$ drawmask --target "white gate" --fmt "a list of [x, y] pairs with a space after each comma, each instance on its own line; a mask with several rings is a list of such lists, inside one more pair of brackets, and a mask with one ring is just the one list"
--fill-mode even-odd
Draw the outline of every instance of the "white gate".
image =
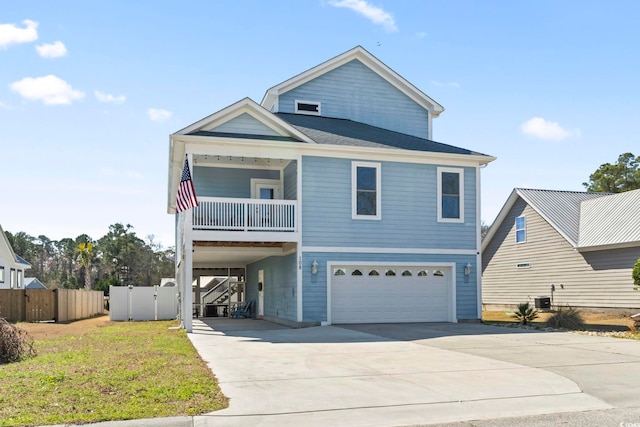
[[177, 318], [178, 308], [178, 292], [176, 287], [161, 287], [157, 286], [149, 287], [132, 287], [110, 286], [109, 297], [110, 295], [110, 320], [114, 321], [143, 320], [169, 320]]

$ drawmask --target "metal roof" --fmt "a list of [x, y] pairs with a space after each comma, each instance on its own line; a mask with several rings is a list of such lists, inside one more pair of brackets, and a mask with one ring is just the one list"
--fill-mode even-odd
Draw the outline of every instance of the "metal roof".
[[574, 246], [578, 246], [580, 223], [580, 206], [581, 202], [603, 197], [608, 195], [608, 193], [593, 193], [569, 191], [540, 190], [534, 189], [523, 189], [519, 188], [515, 190], [519, 196], [533, 208], [551, 225]]
[[622, 245], [640, 242], [640, 189], [584, 201], [581, 203], [580, 216], [579, 241], [578, 246], [582, 248], [607, 245]]
[[275, 113], [278, 117], [284, 120], [319, 144], [384, 148], [397, 148], [409, 150], [457, 154], [480, 155], [484, 154], [418, 137], [373, 126], [351, 120], [308, 115], [285, 113]]

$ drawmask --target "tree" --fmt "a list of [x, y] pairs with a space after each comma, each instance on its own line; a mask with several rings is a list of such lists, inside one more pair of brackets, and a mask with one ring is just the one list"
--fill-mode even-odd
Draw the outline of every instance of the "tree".
[[640, 257], [635, 264], [632, 271], [632, 276], [634, 284], [634, 290], [640, 290]]
[[589, 192], [600, 192], [619, 193], [636, 189], [640, 189], [640, 156], [635, 157], [632, 153], [628, 152], [619, 156], [617, 162], [613, 164], [607, 163], [601, 165], [589, 178], [589, 181], [582, 184]]
[[79, 259], [79, 263], [82, 268], [84, 268], [84, 281], [86, 290], [91, 290], [91, 268], [93, 257], [93, 243], [90, 242], [86, 243], [80, 243], [76, 249], [76, 253]]

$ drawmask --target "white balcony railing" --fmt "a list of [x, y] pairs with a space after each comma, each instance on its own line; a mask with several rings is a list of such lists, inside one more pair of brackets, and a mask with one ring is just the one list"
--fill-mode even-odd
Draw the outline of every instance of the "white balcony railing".
[[200, 197], [198, 207], [193, 208], [193, 228], [201, 230], [248, 231], [266, 231], [289, 232], [296, 231], [296, 212], [297, 200], [272, 200]]

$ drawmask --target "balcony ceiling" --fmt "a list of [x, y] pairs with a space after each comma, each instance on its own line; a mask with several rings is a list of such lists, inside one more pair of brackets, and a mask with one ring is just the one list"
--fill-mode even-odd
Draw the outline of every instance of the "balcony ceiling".
[[203, 166], [204, 165], [210, 166], [221, 165], [219, 166], [228, 165], [252, 166], [267, 167], [271, 167], [276, 166], [281, 167], [285, 167], [290, 160], [284, 159], [255, 157], [212, 155], [207, 155], [199, 154], [194, 156], [193, 154], [194, 164]]

